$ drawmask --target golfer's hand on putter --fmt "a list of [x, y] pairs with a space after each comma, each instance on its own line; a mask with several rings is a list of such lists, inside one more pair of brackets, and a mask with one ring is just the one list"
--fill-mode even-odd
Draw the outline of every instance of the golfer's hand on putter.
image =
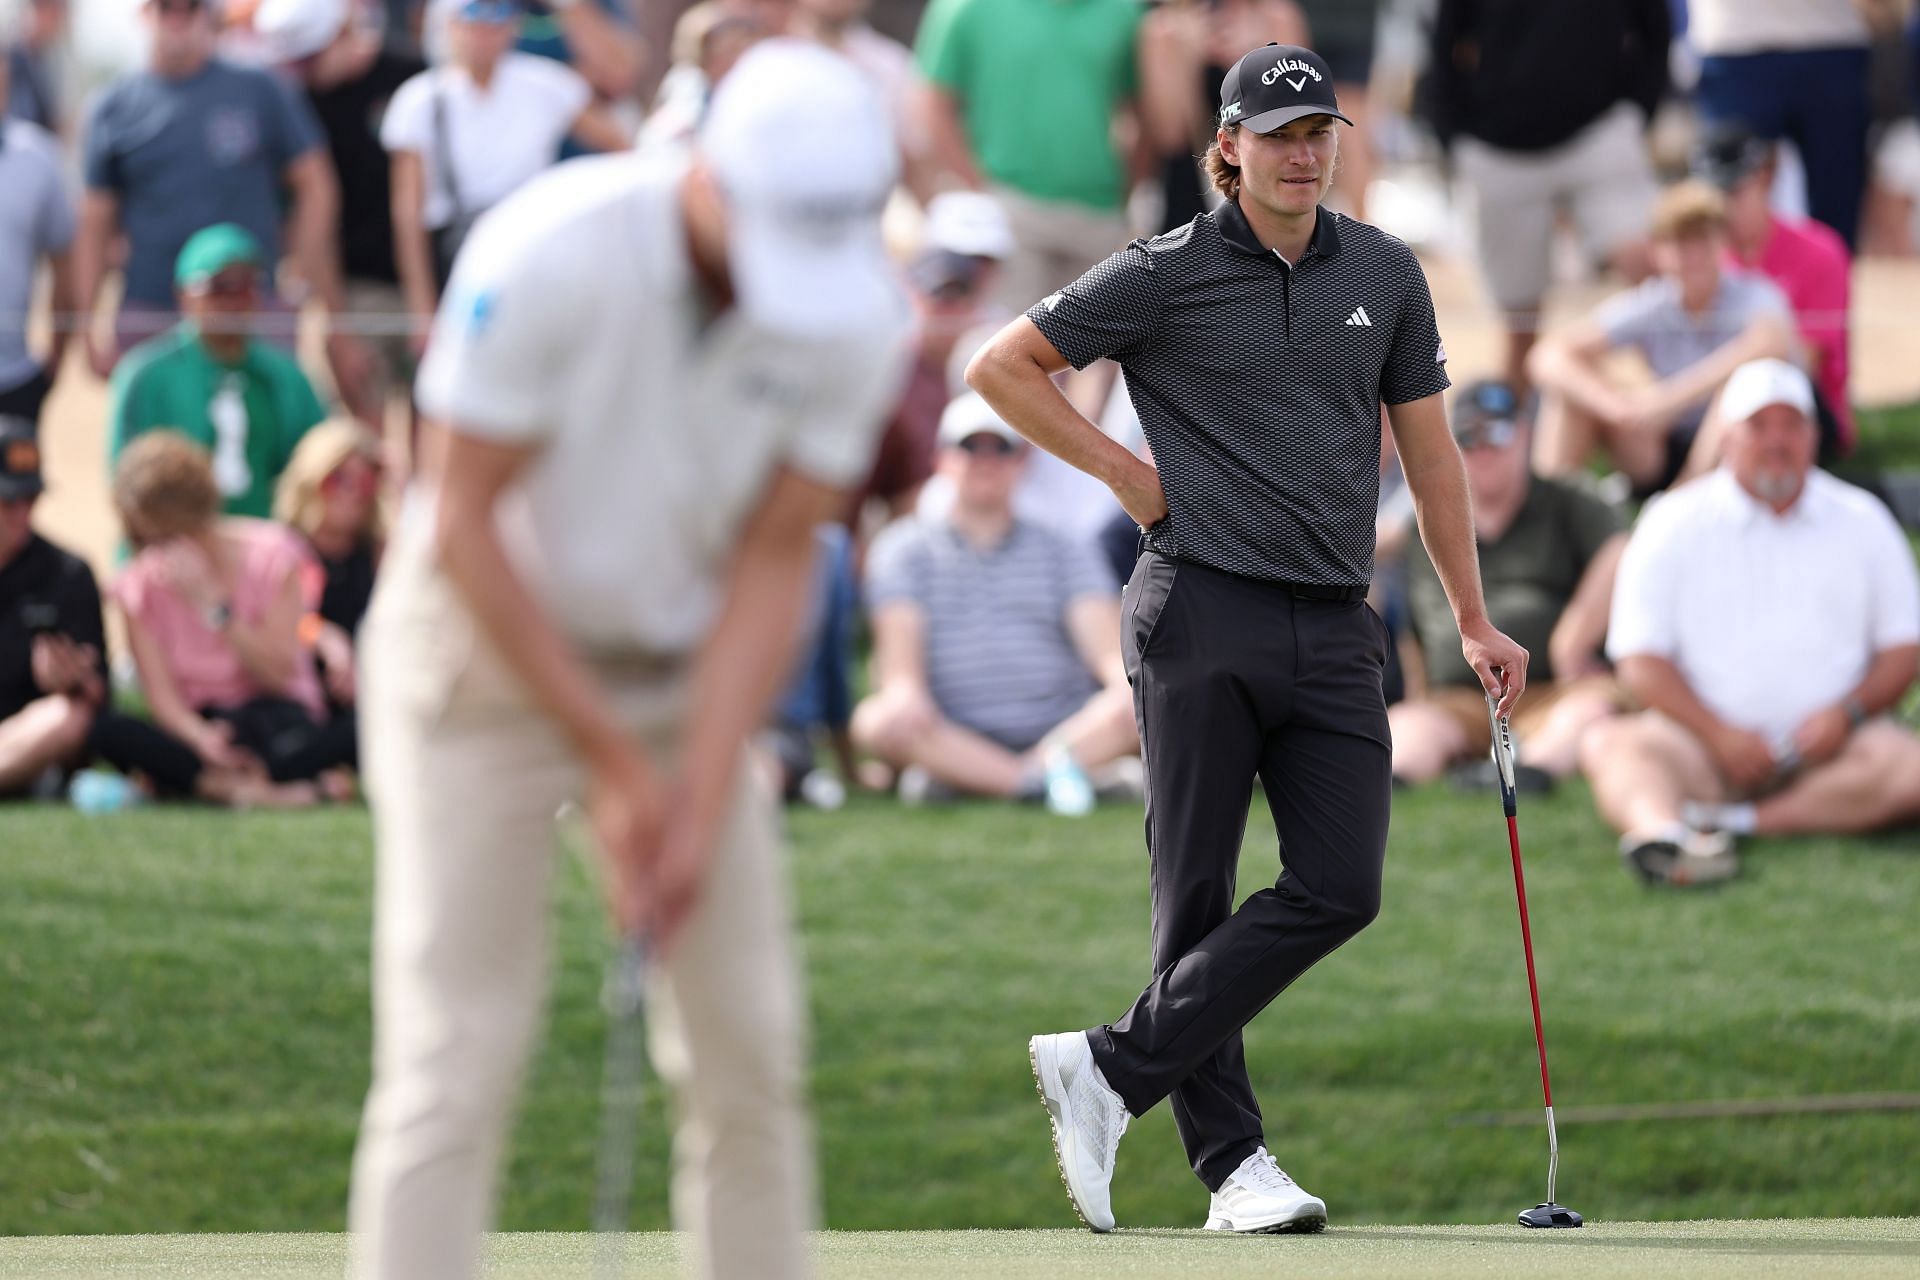
[[649, 927], [649, 904], [653, 896], [650, 883], [659, 854], [666, 819], [664, 786], [655, 765], [639, 749], [621, 744], [590, 764], [587, 799], [589, 818], [606, 873], [608, 907], [620, 932], [632, 936]]
[[1476, 625], [1462, 625], [1462, 647], [1465, 660], [1477, 674], [1487, 694], [1498, 699], [1497, 715], [1508, 717], [1525, 688], [1529, 656], [1526, 650], [1484, 620]]

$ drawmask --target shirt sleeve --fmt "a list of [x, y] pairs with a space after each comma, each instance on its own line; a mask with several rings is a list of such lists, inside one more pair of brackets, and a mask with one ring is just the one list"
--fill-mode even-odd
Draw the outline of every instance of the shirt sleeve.
[[1616, 662], [1634, 655], [1675, 658], [1679, 644], [1676, 611], [1678, 586], [1673, 519], [1660, 508], [1676, 500], [1671, 495], [1648, 509], [1622, 556], [1610, 612], [1607, 641], [1608, 656]]
[[591, 86], [577, 71], [551, 59], [520, 55], [526, 59], [522, 66], [527, 84], [539, 95], [545, 110], [550, 111], [553, 122], [561, 137], [591, 102], [593, 96]]
[[1914, 554], [1899, 526], [1887, 510], [1875, 502], [1869, 543], [1874, 584], [1872, 596], [1871, 644], [1876, 652], [1920, 642], [1920, 572], [1916, 571]]
[[457, 433], [505, 443], [532, 443], [550, 438], [560, 424], [560, 395], [568, 380], [577, 344], [568, 342], [566, 264], [553, 260], [570, 249], [549, 235], [527, 234], [519, 220], [501, 218], [504, 208], [482, 217], [462, 250], [433, 324], [427, 354], [420, 368], [417, 393], [423, 412], [451, 424]]
[[1064, 595], [1067, 603], [1092, 596], [1107, 600], [1115, 599], [1119, 589], [1111, 566], [1100, 553], [1097, 545], [1092, 539], [1062, 534]]
[[88, 118], [82, 137], [82, 172], [84, 185], [90, 190], [119, 192], [123, 186], [123, 176], [120, 169], [117, 142], [113, 126], [113, 95], [110, 90], [96, 102]]
[[273, 75], [263, 73], [263, 111], [269, 123], [268, 131], [273, 141], [276, 167], [283, 168], [324, 144], [325, 136], [305, 96]]
[[1160, 282], [1143, 241], [1136, 241], [1069, 284], [1031, 306], [1025, 315], [1072, 366], [1081, 370], [1100, 358], [1124, 359], [1141, 350], [1157, 330], [1163, 305]]
[[65, 253], [71, 245], [76, 231], [75, 210], [56, 156], [48, 155], [49, 175], [42, 204], [36, 221], [35, 236], [39, 252], [49, 254]]
[[965, 28], [965, 15], [974, 0], [934, 0], [924, 11], [916, 42], [915, 55], [920, 71], [929, 81], [943, 89], [957, 93], [963, 91], [967, 74]]
[[1406, 290], [1380, 380], [1380, 398], [1387, 406], [1407, 403], [1440, 393], [1451, 385], [1446, 369], [1447, 356], [1438, 329], [1434, 303], [1425, 274], [1410, 250], [1403, 250]]
[[409, 151], [425, 153], [429, 145], [431, 128], [432, 71], [419, 73], [407, 80], [392, 97], [380, 127], [380, 143], [388, 151]]
[[869, 609], [895, 603], [908, 603], [926, 607], [924, 593], [928, 578], [925, 551], [925, 532], [913, 516], [895, 522], [880, 533], [869, 550], [866, 569], [866, 596]]

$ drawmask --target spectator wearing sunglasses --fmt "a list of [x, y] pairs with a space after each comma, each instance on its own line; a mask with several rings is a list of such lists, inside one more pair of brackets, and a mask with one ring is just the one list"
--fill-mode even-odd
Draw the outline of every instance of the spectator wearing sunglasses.
[[[280, 78], [262, 69], [232, 65], [213, 56], [215, 26], [203, 0], [145, 0], [141, 11], [152, 42], [149, 65], [108, 87], [87, 122], [82, 148], [85, 191], [73, 254], [82, 333], [91, 333], [90, 311], [97, 305], [116, 237], [124, 235], [128, 249], [114, 343], [88, 343], [94, 371], [103, 378], [133, 345], [168, 328], [175, 320], [171, 270], [190, 236], [215, 223], [236, 222], [258, 242], [263, 304], [280, 341], [291, 346], [294, 317], [271, 293], [273, 267], [282, 257], [282, 227], [288, 256], [303, 287], [335, 317], [345, 309], [337, 254], [338, 184], [320, 129], [306, 103]], [[353, 383], [368, 358], [357, 338], [338, 330], [328, 337], [328, 359], [341, 382]]]
[[[1511, 717], [1527, 782], [1542, 790], [1577, 767], [1580, 741], [1589, 727], [1621, 709], [1621, 696], [1601, 656], [1614, 577], [1626, 540], [1623, 520], [1614, 509], [1568, 482], [1535, 476], [1530, 469], [1531, 426], [1510, 383], [1489, 380], [1470, 383], [1455, 395], [1451, 424], [1466, 465], [1483, 587], [1491, 622], [1532, 654], [1527, 686]], [[1395, 778], [1411, 782], [1431, 780], [1458, 764], [1474, 766], [1490, 751], [1489, 727], [1482, 684], [1462, 658], [1459, 634], [1438, 574], [1419, 539], [1411, 539], [1407, 552], [1409, 612], [1423, 662], [1409, 668], [1425, 671], [1421, 691], [1389, 709]]]
[[1090, 777], [1139, 750], [1130, 693], [1121, 661], [1118, 587], [1095, 548], [1015, 514], [1013, 500], [1029, 446], [976, 395], [968, 394], [950, 404], [940, 423], [940, 472], [952, 485], [953, 501], [940, 516], [922, 515], [893, 524], [876, 539], [868, 559], [867, 590], [873, 630], [873, 692], [853, 713], [855, 743], [900, 770], [901, 797], [909, 802], [965, 794], [1045, 802], [1055, 813], [1082, 814], [1094, 803]]
[[303, 625], [314, 647], [331, 706], [339, 711], [355, 702], [354, 640], [371, 600], [377, 566], [385, 544], [385, 521], [380, 499], [382, 460], [380, 439], [360, 422], [342, 416], [323, 423], [303, 436], [277, 486], [273, 516], [303, 537], [322, 571], [318, 605]]
[[182, 433], [208, 451], [224, 513], [265, 518], [272, 514], [275, 485], [303, 435], [327, 416], [321, 401], [293, 356], [253, 335], [263, 302], [266, 260], [259, 242], [239, 225], [224, 222], [200, 231], [183, 247], [175, 267], [176, 292], [183, 318], [172, 329], [135, 347], [113, 373], [108, 465], [139, 435], [162, 427]]

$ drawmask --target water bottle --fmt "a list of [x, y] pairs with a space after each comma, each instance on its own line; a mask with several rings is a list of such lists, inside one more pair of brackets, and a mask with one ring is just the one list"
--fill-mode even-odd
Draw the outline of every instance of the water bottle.
[[143, 804], [146, 798], [130, 777], [110, 770], [90, 769], [76, 774], [69, 785], [68, 797], [75, 809], [88, 814], [103, 814], [116, 812]]

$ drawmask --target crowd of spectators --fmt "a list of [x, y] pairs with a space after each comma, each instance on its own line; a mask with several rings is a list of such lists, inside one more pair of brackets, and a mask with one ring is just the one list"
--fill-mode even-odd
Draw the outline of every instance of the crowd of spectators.
[[[473, 222], [553, 164], [582, 153], [681, 146], [698, 129], [713, 87], [755, 40], [786, 33], [835, 48], [869, 76], [902, 148], [898, 257], [918, 324], [913, 363], [867, 480], [821, 544], [811, 644], [766, 739], [765, 759], [790, 796], [836, 806], [852, 786], [926, 803], [967, 795], [1030, 801], [1066, 815], [1139, 792], [1138, 741], [1119, 649], [1119, 598], [1139, 533], [1104, 488], [1027, 444], [961, 384], [965, 361], [995, 329], [1141, 233], [1177, 230], [1218, 200], [1202, 165], [1224, 66], [1264, 42], [1311, 44], [1329, 59], [1348, 115], [1332, 207], [1364, 218], [1390, 93], [1373, 73], [1378, 5], [1298, 0], [929, 1], [911, 48], [874, 28], [864, 0], [699, 0], [678, 18], [665, 77], [643, 96], [647, 51], [623, 0], [259, 0], [141, 0], [147, 59], [78, 109], [58, 74], [64, 0], [28, 0], [0, 61], [0, 795], [56, 795], [91, 761], [131, 779], [115, 796], [298, 807], [354, 792], [354, 636], [378, 567], [385, 519], [411, 468], [411, 380], [453, 259]], [[1507, 330], [1497, 364], [1452, 394], [1492, 619], [1533, 653], [1532, 684], [1515, 717], [1524, 785], [1542, 789], [1583, 770], [1631, 868], [1652, 881], [1702, 884], [1737, 867], [1730, 838], [1752, 832], [1868, 829], [1920, 818], [1920, 747], [1896, 719], [1920, 651], [1912, 553], [1884, 506], [1827, 473], [1859, 439], [1849, 394], [1850, 278], [1870, 175], [1869, 46], [1919, 22], [1899, 0], [1432, 0], [1417, 111], [1470, 218], [1482, 281]], [[1409, 523], [1387, 451], [1374, 602], [1400, 639], [1388, 671], [1396, 778], [1484, 785], [1489, 726], [1438, 579]], [[104, 595], [125, 625], [116, 667], [92, 570], [33, 532], [44, 404], [64, 368], [110, 381], [104, 440], [125, 555]], [[1143, 450], [1126, 387], [1109, 366], [1073, 375], [1068, 394], [1117, 440]], [[1542, 333], [1541, 316], [1571, 261], [1620, 290], [1585, 317]], [[1656, 114], [1690, 118], [1689, 173], [1665, 172], [1648, 135]]]

